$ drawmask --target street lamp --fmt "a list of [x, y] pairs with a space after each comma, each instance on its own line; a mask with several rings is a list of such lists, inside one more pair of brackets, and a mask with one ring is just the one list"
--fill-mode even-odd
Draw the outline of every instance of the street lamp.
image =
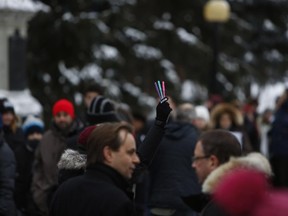
[[210, 79], [208, 85], [208, 91], [210, 96], [214, 94], [219, 94], [217, 86], [217, 81], [216, 76], [217, 78], [218, 65], [219, 43], [219, 24], [228, 21], [228, 20], [230, 16], [230, 7], [227, 1], [225, 0], [210, 0], [205, 4], [204, 9], [204, 17], [206, 21], [212, 23], [213, 25], [213, 42], [212, 46], [213, 50], [213, 58], [211, 74]]

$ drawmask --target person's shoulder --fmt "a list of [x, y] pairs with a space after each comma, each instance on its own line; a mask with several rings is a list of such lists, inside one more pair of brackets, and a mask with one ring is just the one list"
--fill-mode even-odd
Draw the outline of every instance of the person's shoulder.
[[0, 148], [0, 153], [2, 158], [2, 155], [6, 157], [13, 157], [14, 155], [13, 151], [11, 149], [8, 144], [4, 141], [1, 141]]
[[43, 135], [43, 138], [46, 137], [52, 136], [54, 134], [53, 130], [49, 129], [45, 131]]
[[216, 204], [216, 203], [211, 200], [204, 208], [201, 213], [200, 215], [203, 216], [227, 216], [227, 214], [217, 205]]

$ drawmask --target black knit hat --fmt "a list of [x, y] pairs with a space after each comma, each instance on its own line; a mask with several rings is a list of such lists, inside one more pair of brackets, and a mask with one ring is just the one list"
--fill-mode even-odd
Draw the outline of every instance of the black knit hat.
[[0, 101], [0, 113], [3, 113], [1, 114], [8, 112], [13, 112], [11, 113], [15, 114], [14, 108], [11, 102], [6, 98], [1, 98]]
[[87, 119], [90, 125], [102, 123], [107, 122], [119, 122], [119, 118], [117, 116], [114, 104], [111, 100], [102, 96], [98, 96], [93, 99], [87, 112]]

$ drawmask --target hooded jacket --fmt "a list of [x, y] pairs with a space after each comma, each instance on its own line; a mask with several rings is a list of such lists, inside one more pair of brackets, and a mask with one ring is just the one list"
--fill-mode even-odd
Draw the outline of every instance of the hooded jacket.
[[86, 168], [86, 162], [87, 156], [84, 154], [82, 154], [78, 151], [70, 149], [66, 149], [62, 155], [59, 162], [57, 166], [59, 171], [58, 176], [58, 180], [59, 184], [61, 184], [72, 177], [75, 177], [84, 174], [84, 172]]
[[200, 194], [201, 188], [194, 170], [191, 166], [192, 162], [192, 158], [198, 135], [197, 129], [191, 123], [173, 122], [168, 124], [166, 128], [167, 131], [161, 142], [157, 153], [154, 158], [151, 166], [150, 179], [151, 179], [149, 204], [151, 207], [164, 208], [172, 208], [180, 210], [184, 210], [188, 208], [181, 199], [181, 196], [187, 196], [191, 194]]

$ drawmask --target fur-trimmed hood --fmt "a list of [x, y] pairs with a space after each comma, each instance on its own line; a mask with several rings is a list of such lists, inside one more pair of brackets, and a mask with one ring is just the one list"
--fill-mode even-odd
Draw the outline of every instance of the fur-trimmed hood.
[[210, 115], [210, 127], [213, 128], [217, 127], [217, 126], [219, 123], [219, 118], [220, 118], [222, 114], [227, 113], [231, 116], [233, 124], [238, 127], [243, 125], [243, 121], [244, 123], [243, 117], [241, 111], [231, 104], [227, 103], [220, 103], [213, 108]]
[[59, 170], [62, 169], [84, 169], [86, 166], [86, 155], [82, 154], [81, 154], [77, 151], [70, 149], [66, 149], [68, 150], [65, 150], [60, 159], [60, 160], [57, 165]]
[[236, 169], [242, 169], [240, 168], [247, 169], [251, 169], [265, 173], [268, 176], [272, 176], [272, 170], [270, 165], [269, 162], [266, 157], [259, 153], [251, 153], [246, 156], [240, 157], [231, 157], [229, 161], [230, 162], [225, 163], [210, 173], [204, 182], [202, 186], [202, 190], [204, 193], [211, 194], [213, 193], [215, 188], [222, 179], [227, 173]]

